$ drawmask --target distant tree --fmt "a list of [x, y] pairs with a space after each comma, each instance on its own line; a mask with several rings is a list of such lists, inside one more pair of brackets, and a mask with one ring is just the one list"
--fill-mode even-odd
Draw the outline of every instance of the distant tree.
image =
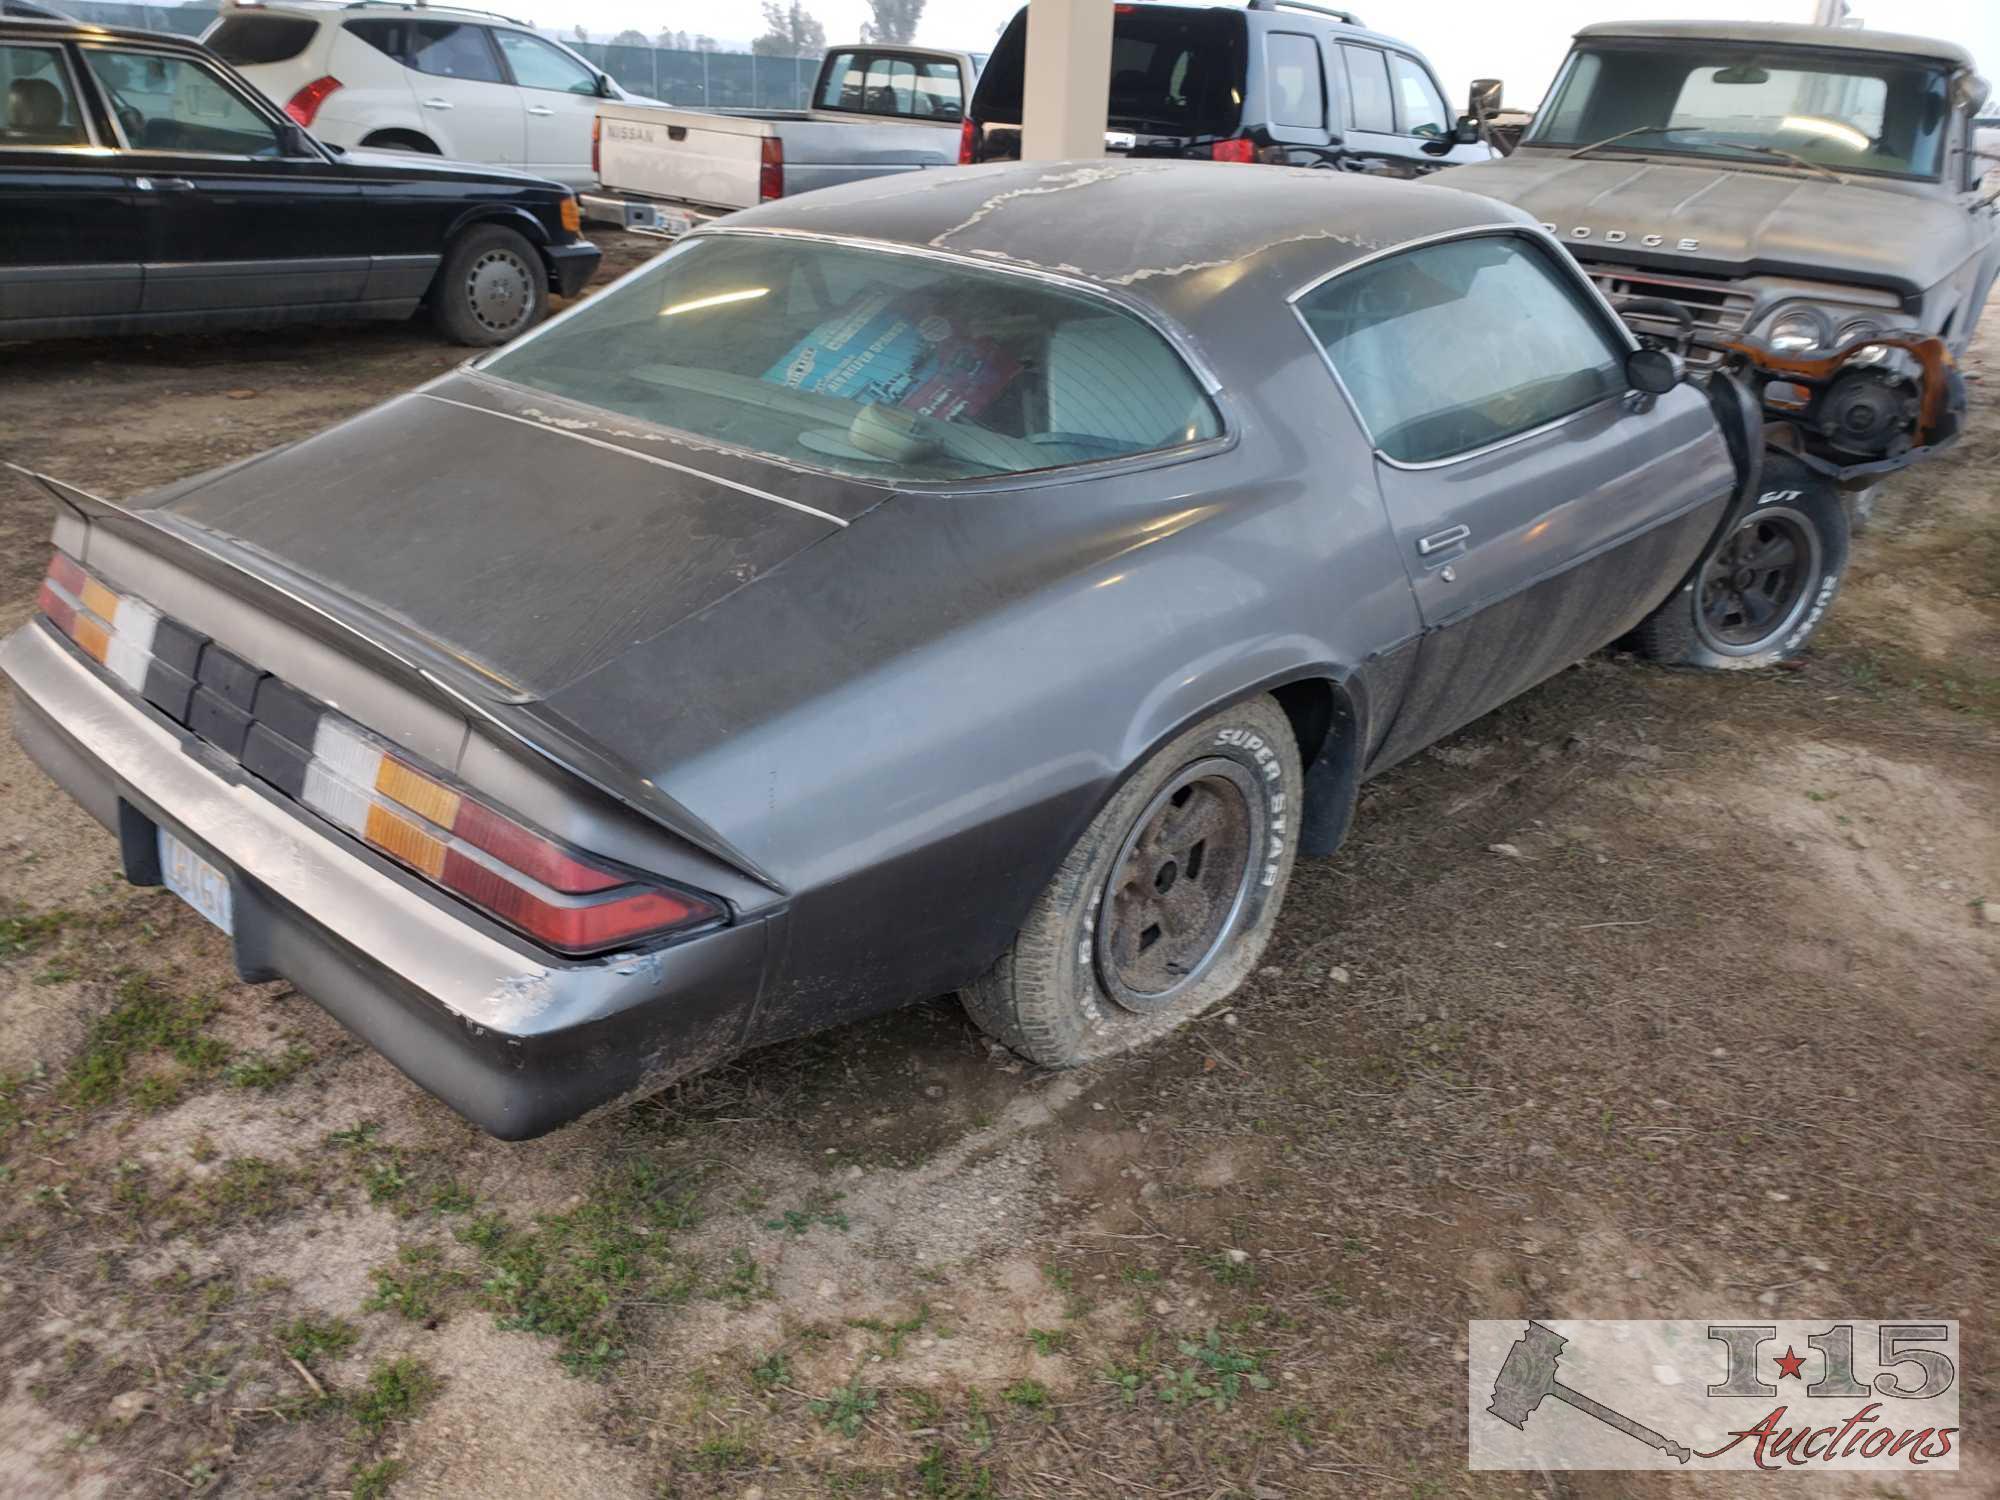
[[676, 31], [669, 29], [663, 29], [655, 36], [653, 45], [661, 49], [678, 50], [691, 50], [690, 34], [685, 31]]
[[587, 30], [583, 25], [579, 24], [573, 28], [573, 41], [587, 43], [590, 38]]
[[799, 0], [790, 0], [790, 4], [781, 4], [779, 0], [763, 0], [762, 10], [768, 30], [752, 42], [752, 51], [759, 55], [796, 57], [813, 55], [823, 52], [826, 42], [824, 26], [806, 10]]
[[651, 45], [643, 33], [634, 29], [627, 29], [619, 32], [611, 39], [611, 45], [618, 46], [630, 46], [645, 47]]
[[716, 53], [722, 50], [718, 41], [714, 38], [705, 34], [697, 34], [693, 40], [693, 49], [698, 52], [705, 53]]
[[873, 19], [862, 26], [860, 39], [865, 42], [908, 44], [913, 40], [927, 0], [867, 0]]

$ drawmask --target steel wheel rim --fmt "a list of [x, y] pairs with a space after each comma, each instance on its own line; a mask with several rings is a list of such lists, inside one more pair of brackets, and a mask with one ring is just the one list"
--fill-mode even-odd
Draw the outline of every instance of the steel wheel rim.
[[1811, 584], [1820, 574], [1821, 545], [1816, 531], [1798, 511], [1769, 507], [1746, 518], [1704, 566], [1698, 584], [1695, 622], [1708, 647], [1723, 655], [1754, 655], [1793, 629], [1809, 608]]
[[533, 285], [529, 269], [518, 255], [506, 249], [494, 249], [481, 254], [468, 269], [465, 284], [468, 304], [473, 317], [483, 327], [497, 333], [509, 332], [524, 322], [533, 306]]
[[1187, 765], [1152, 798], [1123, 841], [1106, 882], [1097, 914], [1094, 947], [1098, 977], [1109, 998], [1126, 1010], [1149, 1014], [1171, 1004], [1207, 973], [1238, 930], [1252, 888], [1265, 835], [1263, 793], [1251, 771], [1231, 759], [1216, 757]]

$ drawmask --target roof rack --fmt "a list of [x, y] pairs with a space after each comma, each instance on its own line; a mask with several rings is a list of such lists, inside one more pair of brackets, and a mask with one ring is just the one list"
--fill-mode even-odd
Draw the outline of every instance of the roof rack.
[[433, 9], [463, 14], [479, 15], [528, 29], [527, 23], [505, 14], [470, 6], [447, 3], [433, 7], [424, 0], [403, 0], [402, 4], [394, 0], [346, 0], [345, 9], [377, 8], [383, 6], [408, 12], [427, 11]]
[[1302, 0], [1249, 0], [1248, 8], [1252, 10], [1273, 11], [1281, 9], [1310, 12], [1327, 16], [1344, 24], [1365, 29], [1365, 25], [1358, 16], [1351, 12]]

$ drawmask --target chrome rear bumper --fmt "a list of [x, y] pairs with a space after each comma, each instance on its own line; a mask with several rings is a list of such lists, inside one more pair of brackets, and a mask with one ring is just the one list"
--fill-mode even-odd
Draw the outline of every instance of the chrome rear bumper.
[[40, 621], [31, 621], [0, 644], [0, 670], [16, 687], [14, 732], [28, 754], [120, 840], [128, 879], [158, 884], [153, 829], [164, 825], [221, 868], [233, 886], [236, 966], [247, 980], [288, 979], [424, 1087], [489, 1132], [512, 1140], [540, 1134], [601, 1104], [723, 1058], [738, 1045], [764, 978], [766, 922], [742, 922], [657, 950], [572, 963], [538, 951], [314, 818], [179, 726], [125, 695]]

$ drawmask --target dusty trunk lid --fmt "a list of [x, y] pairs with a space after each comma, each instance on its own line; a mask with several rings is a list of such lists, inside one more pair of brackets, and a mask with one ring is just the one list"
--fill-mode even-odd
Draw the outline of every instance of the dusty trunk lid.
[[492, 699], [539, 700], [835, 535], [886, 493], [870, 486], [784, 469], [675, 439], [658, 428], [462, 374], [390, 403], [259, 461], [137, 505], [159, 523], [219, 539], [240, 557], [267, 562], [273, 575], [306, 583], [332, 614], [390, 641], [412, 642], [465, 668], [460, 683]]

